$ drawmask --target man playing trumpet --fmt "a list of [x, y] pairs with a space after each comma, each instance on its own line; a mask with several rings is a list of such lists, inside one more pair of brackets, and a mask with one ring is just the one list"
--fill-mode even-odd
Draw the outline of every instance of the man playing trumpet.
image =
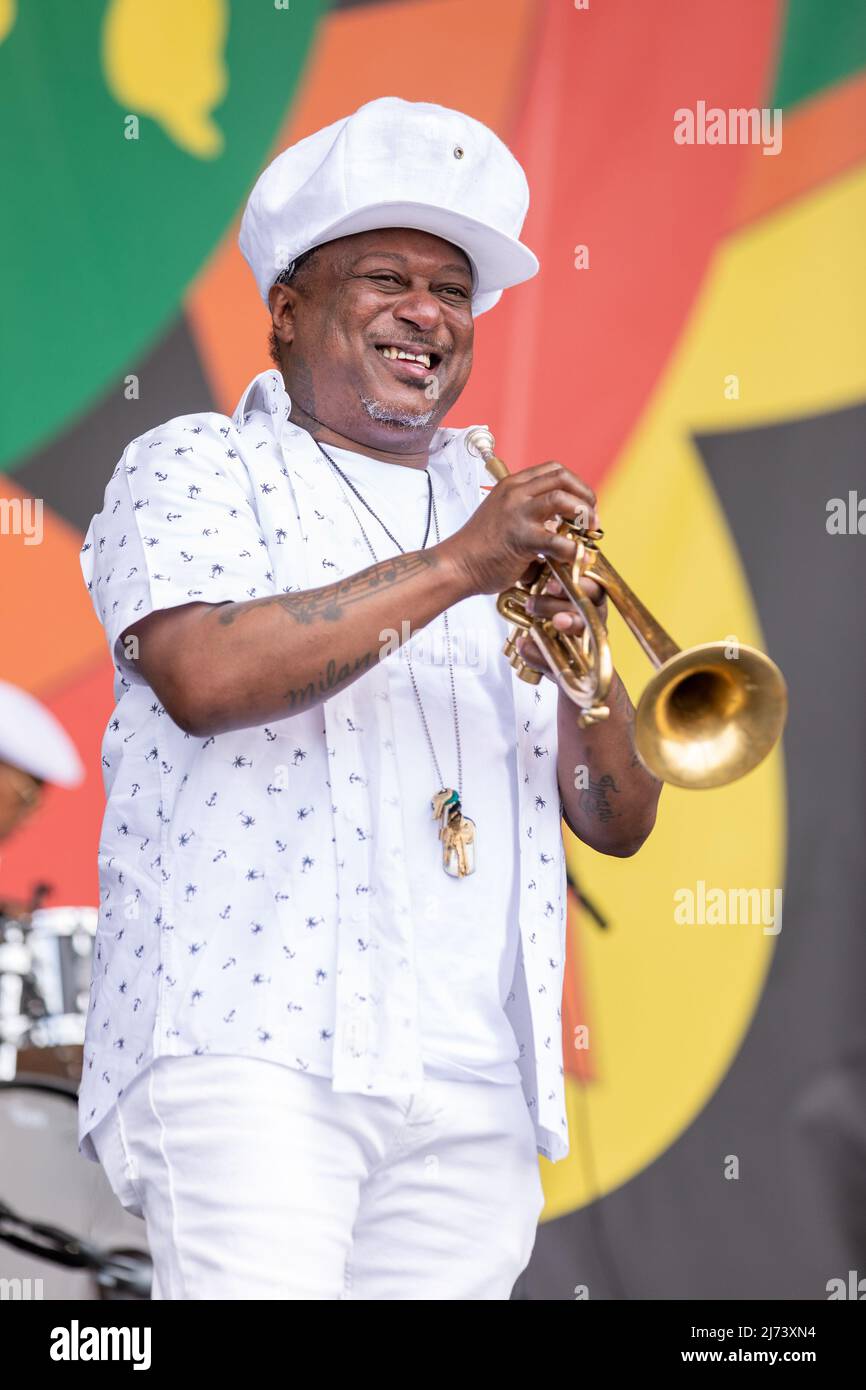
[[[560, 1032], [566, 885], [561, 820], [598, 852], [632, 856], [651, 832], [661, 785], [635, 757], [632, 704], [617, 677], [608, 720], [584, 731], [554, 682], [521, 683], [500, 653], [506, 628], [494, 600], [541, 554], [571, 561], [575, 542], [555, 533], [556, 517], [597, 514], [594, 492], [559, 462], [538, 463], [492, 488], [462, 429], [440, 427], [471, 374], [475, 317], [539, 268], [519, 237], [529, 199], [522, 168], [492, 131], [457, 111], [384, 97], [285, 151], [264, 171], [248, 201], [239, 239], [271, 316], [274, 366], [251, 381], [232, 418], [207, 412], [170, 421], [129, 444], [88, 533], [82, 564], [115, 658], [117, 707], [103, 747], [109, 797], [101, 854], [100, 970], [92, 997], [80, 1107], [82, 1152], [103, 1162], [123, 1203], [146, 1218], [159, 1298], [506, 1299], [530, 1256], [543, 1199], [536, 1154], [556, 1160], [568, 1153]], [[581, 621], [553, 585], [534, 609], [575, 632]], [[520, 641], [525, 661], [547, 670], [529, 636]], [[603, 606], [601, 590], [588, 580], [583, 591]]]

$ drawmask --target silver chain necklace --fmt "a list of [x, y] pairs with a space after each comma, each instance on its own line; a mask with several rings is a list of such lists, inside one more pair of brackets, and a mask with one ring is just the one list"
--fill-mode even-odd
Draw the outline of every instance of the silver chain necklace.
[[[443, 610], [443, 619], [446, 636], [457, 757], [458, 783], [456, 790], [446, 786], [436, 754], [411, 661], [406, 651], [404, 655], [427, 742], [441, 790], [430, 800], [434, 818], [440, 823], [439, 837], [443, 844], [443, 867], [450, 876], [463, 877], [475, 870], [475, 823], [462, 814], [462, 755], [450, 633], [447, 610]], [[341, 480], [374, 518], [401, 554], [407, 553], [382, 520], [323, 446], [316, 440], [317, 446]], [[421, 549], [426, 549], [432, 511], [437, 543], [441, 540], [431, 474], [425, 469], [428, 485], [427, 523]], [[345, 497], [374, 562], [379, 562], [362, 522], [350, 500]]]

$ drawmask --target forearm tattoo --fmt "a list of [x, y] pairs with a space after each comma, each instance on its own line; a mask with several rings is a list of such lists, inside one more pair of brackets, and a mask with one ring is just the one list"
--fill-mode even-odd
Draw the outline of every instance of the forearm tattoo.
[[335, 622], [344, 617], [349, 606], [367, 599], [378, 590], [397, 587], [437, 564], [438, 560], [431, 551], [407, 553], [319, 589], [270, 596], [253, 602], [227, 605], [219, 615], [219, 622], [224, 625], [230, 625], [257, 609], [275, 606], [288, 614], [299, 624], [309, 625], [317, 621]]
[[335, 661], [329, 660], [325, 673], [321, 673], [316, 681], [311, 681], [301, 688], [289, 688], [285, 693], [285, 699], [290, 712], [317, 704], [320, 698], [334, 694], [360, 673], [369, 669], [378, 657], [378, 653], [368, 652], [351, 663], [346, 662], [338, 670]]
[[[273, 606], [285, 613], [297, 624], [309, 626], [317, 622], [336, 622], [344, 618], [353, 605], [368, 599], [378, 591], [395, 588], [436, 565], [439, 559], [431, 552], [409, 552], [319, 589], [271, 596], [248, 603], [225, 605], [217, 615], [221, 625], [231, 625], [258, 609]], [[290, 712], [310, 707], [336, 693], [377, 662], [380, 653], [377, 648], [340, 664], [331, 659], [315, 678], [298, 687], [290, 687], [283, 694]]]
[[590, 776], [589, 788], [582, 789], [578, 803], [580, 811], [588, 817], [593, 817], [605, 823], [615, 818], [620, 814], [611, 803], [611, 795], [619, 795], [619, 790], [611, 773], [605, 773], [595, 780]]

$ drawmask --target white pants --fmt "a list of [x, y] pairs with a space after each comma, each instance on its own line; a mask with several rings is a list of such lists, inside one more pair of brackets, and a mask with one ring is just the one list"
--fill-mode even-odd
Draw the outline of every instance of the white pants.
[[543, 1201], [534, 1130], [520, 1086], [427, 1077], [420, 1091], [398, 1098], [332, 1092], [330, 1080], [257, 1058], [226, 1056], [162, 1057], [136, 1078], [91, 1135], [117, 1198], [145, 1221], [154, 1268], [154, 1299], [221, 1299], [506, 1300], [530, 1258]]

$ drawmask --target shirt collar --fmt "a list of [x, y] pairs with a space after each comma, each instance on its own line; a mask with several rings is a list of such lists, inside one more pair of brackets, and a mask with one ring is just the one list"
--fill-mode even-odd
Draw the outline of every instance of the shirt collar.
[[[252, 379], [245, 389], [235, 409], [232, 418], [237, 428], [241, 427], [247, 414], [256, 409], [270, 415], [274, 434], [278, 444], [288, 433], [309, 434], [290, 421], [291, 400], [286, 390], [281, 371], [270, 369], [260, 373]], [[451, 443], [467, 431], [440, 427], [435, 431], [430, 443], [430, 452], [436, 451]]]

